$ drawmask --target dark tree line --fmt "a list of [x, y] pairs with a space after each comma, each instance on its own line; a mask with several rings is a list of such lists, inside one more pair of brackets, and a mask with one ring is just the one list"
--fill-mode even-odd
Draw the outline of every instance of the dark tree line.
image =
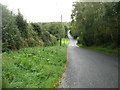
[[120, 14], [120, 2], [75, 2], [73, 5], [74, 8], [71, 15], [72, 20], [71, 23], [71, 32], [74, 37], [78, 39], [78, 43], [82, 44], [86, 46], [99, 46], [111, 48], [116, 48], [120, 47], [120, 37], [119, 39], [120, 33], [119, 31], [120, 25], [119, 26], [120, 18], [119, 20]]
[[9, 10], [8, 10], [6, 6], [0, 4], [0, 9], [2, 9], [2, 51], [17, 50], [21, 48], [29, 47], [40, 46], [45, 46], [56, 45], [58, 43], [59, 39], [65, 37], [66, 35], [66, 30], [68, 30], [68, 25], [65, 23], [56, 22], [44, 23], [27, 23], [27, 22], [24, 18], [22, 14], [21, 14], [19, 10], [18, 9], [18, 14], [16, 15], [12, 12]]

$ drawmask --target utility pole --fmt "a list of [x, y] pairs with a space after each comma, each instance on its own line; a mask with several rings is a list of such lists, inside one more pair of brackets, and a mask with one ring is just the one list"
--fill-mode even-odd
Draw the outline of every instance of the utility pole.
[[[62, 44], [62, 39], [60, 35], [60, 47]], [[61, 16], [61, 30], [62, 28], [62, 14]]]

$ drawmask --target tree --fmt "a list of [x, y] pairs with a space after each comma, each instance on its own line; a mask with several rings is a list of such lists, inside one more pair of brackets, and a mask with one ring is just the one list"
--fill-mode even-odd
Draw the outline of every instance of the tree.
[[98, 2], [95, 3], [91, 2], [75, 2], [73, 5], [74, 8], [71, 15], [71, 19], [72, 19], [71, 23], [72, 27], [71, 30], [72, 34], [76, 39], [78, 36], [78, 43], [81, 43], [87, 46], [97, 45], [96, 46], [102, 45], [106, 45], [107, 48], [109, 44], [110, 45], [112, 46], [109, 48], [116, 48], [117, 46], [117, 44], [116, 44], [118, 40], [117, 41], [118, 35], [118, 22], [119, 12], [118, 5], [119, 7], [119, 2], [110, 2], [112, 3]]
[[18, 15], [16, 17], [16, 24], [20, 32], [22, 37], [24, 38], [28, 38], [27, 23], [26, 20], [25, 21], [22, 15], [19, 10], [18, 8]]
[[42, 32], [42, 28], [40, 24], [38, 23], [31, 23], [32, 27], [33, 25], [33, 29], [39, 36], [43, 33], [40, 32]]
[[58, 40], [59, 40], [61, 36], [62, 39], [65, 35], [65, 29], [63, 25], [63, 24], [60, 23], [62, 22], [53, 22], [55, 23], [51, 23], [51, 24], [48, 31], [50, 32], [50, 34], [54, 35], [57, 39]]
[[15, 17], [16, 16], [12, 14], [7, 8], [7, 7], [2, 5], [2, 25], [3, 23], [2, 27], [3, 25], [2, 30], [2, 42], [3, 46], [2, 44], [3, 49], [1, 50], [6, 51], [7, 51], [11, 49], [19, 49], [23, 46], [22, 41], [22, 39], [19, 31], [16, 25]]

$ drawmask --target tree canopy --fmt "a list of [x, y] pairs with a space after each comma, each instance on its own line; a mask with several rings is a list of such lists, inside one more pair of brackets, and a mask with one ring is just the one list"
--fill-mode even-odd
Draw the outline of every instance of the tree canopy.
[[120, 21], [118, 18], [120, 15], [120, 9], [119, 11], [120, 2], [75, 2], [73, 5], [74, 8], [73, 8], [71, 16], [72, 21], [71, 22], [72, 27], [71, 28], [72, 35], [76, 38], [78, 38], [78, 43], [80, 43], [87, 46], [93, 46], [91, 45], [102, 46], [100, 45], [107, 47], [113, 48], [117, 48], [119, 44], [118, 39], [118, 34], [120, 35], [118, 32], [119, 28], [118, 22]]

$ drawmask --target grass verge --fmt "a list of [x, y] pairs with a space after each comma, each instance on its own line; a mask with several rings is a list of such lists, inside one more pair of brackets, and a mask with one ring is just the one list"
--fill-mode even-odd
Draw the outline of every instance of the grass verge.
[[68, 45], [70, 42], [71, 41], [67, 38], [62, 38], [62, 45]]
[[2, 56], [2, 87], [5, 88], [52, 88], [55, 83], [58, 82], [58, 78], [63, 74], [65, 65], [66, 63], [66, 58], [67, 46], [65, 45], [63, 46], [59, 46], [45, 47], [41, 47], [27, 48], [16, 51], [12, 51], [8, 53], [3, 53]]
[[118, 56], [118, 50], [120, 50], [120, 48], [116, 49], [112, 49], [99, 47], [93, 46], [89, 47], [81, 45], [82, 44], [77, 44], [78, 46], [84, 48], [96, 51], [109, 55], [114, 56]]
[[[70, 41], [68, 38], [62, 38], [62, 43], [61, 41], [62, 46], [67, 45], [71, 42]], [[60, 45], [60, 41], [58, 41], [57, 45], [59, 46]]]

